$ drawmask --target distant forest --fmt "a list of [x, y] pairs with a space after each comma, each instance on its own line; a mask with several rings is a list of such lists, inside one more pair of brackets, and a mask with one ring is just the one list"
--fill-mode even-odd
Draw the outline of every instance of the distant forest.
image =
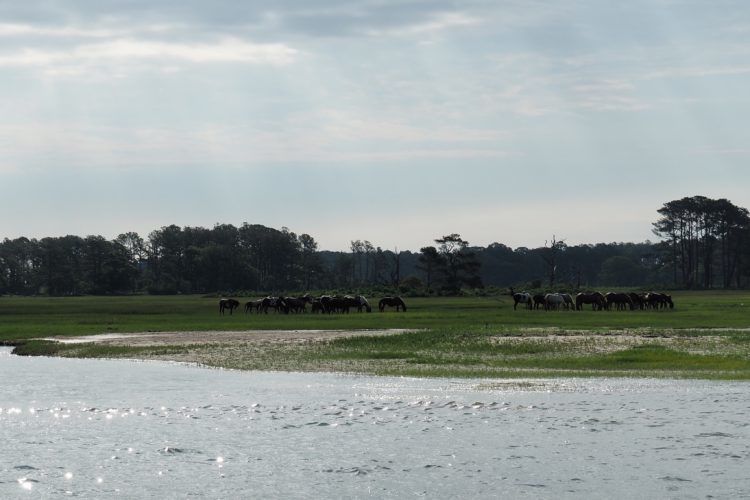
[[40, 295], [217, 293], [257, 294], [317, 291], [389, 290], [404, 294], [453, 294], [513, 286], [519, 289], [579, 290], [610, 287], [653, 288], [746, 288], [750, 282], [750, 218], [747, 210], [726, 200], [694, 196], [664, 203], [652, 228], [658, 242], [569, 245], [552, 235], [544, 246], [511, 248], [501, 243], [476, 248], [456, 234], [437, 236], [433, 245], [414, 251], [385, 250], [367, 241], [352, 241], [348, 252], [320, 250], [313, 236], [246, 223], [239, 227], [219, 223], [212, 228], [165, 226], [150, 233], [146, 238], [129, 231], [110, 241], [100, 236], [76, 236], [5, 239], [0, 244], [0, 294]]

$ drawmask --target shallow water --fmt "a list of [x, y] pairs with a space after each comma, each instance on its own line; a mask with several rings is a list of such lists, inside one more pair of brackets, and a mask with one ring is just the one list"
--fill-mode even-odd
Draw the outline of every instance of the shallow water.
[[34, 498], [66, 495], [87, 498], [201, 497], [388, 498], [418, 497], [645, 498], [733, 498], [750, 496], [750, 383], [624, 379], [516, 381], [471, 381], [382, 378], [324, 374], [234, 372], [165, 363], [14, 357], [5, 349], [0, 350], [0, 438], [3, 444], [0, 465], [0, 498]]

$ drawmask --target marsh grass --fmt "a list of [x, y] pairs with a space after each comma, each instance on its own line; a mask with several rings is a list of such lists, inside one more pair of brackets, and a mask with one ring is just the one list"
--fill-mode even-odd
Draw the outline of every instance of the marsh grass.
[[[322, 329], [350, 330], [404, 328], [410, 329], [471, 328], [483, 327], [489, 330], [510, 332], [537, 328], [564, 331], [581, 330], [605, 333], [610, 330], [732, 328], [741, 329], [750, 327], [750, 292], [682, 292], [673, 294], [677, 307], [670, 311], [596, 312], [591, 310], [554, 312], [513, 310], [511, 297], [416, 298], [407, 300], [410, 310], [406, 313], [387, 312], [383, 313], [336, 315], [311, 315], [245, 314], [241, 311], [232, 315], [219, 316], [217, 299], [191, 296], [62, 297], [0, 297], [0, 340], [14, 340], [54, 335], [83, 335], [105, 333], [176, 331]], [[241, 303], [251, 298], [243, 297]]]
[[[510, 297], [409, 299], [409, 312], [336, 315], [218, 315], [216, 300], [197, 297], [113, 297], [37, 298], [0, 297], [0, 340], [20, 342], [19, 353], [79, 357], [148, 358], [194, 361], [213, 366], [243, 369], [344, 371], [388, 375], [483, 377], [590, 376], [653, 376], [750, 379], [750, 295], [746, 292], [685, 292], [673, 294], [677, 307], [669, 311], [595, 312], [590, 310], [553, 312], [513, 310]], [[355, 330], [391, 328], [421, 330], [385, 336], [364, 335], [302, 345], [206, 344], [196, 345], [120, 346], [97, 344], [60, 344], [28, 339], [57, 335], [80, 335], [123, 332], [246, 330]]]
[[27, 340], [14, 348], [14, 354], [25, 355], [54, 356], [84, 358], [122, 358], [155, 357], [166, 356], [183, 353], [195, 346], [124, 346], [93, 343], [67, 344], [44, 340]]
[[[747, 333], [727, 332], [727, 337], [699, 336], [694, 330], [691, 336], [636, 336], [624, 335], [617, 337], [584, 336], [567, 338], [557, 335], [549, 335], [532, 338], [503, 335], [481, 329], [472, 331], [450, 330], [408, 333], [383, 337], [361, 337], [338, 339], [330, 342], [317, 354], [321, 359], [343, 362], [347, 361], [370, 362], [373, 372], [381, 374], [475, 376], [508, 376], [509, 372], [523, 373], [526, 377], [541, 374], [545, 376], [634, 376], [646, 374], [653, 376], [666, 375], [681, 377], [750, 379], [750, 344]], [[399, 360], [401, 364], [376, 363], [375, 360]]]

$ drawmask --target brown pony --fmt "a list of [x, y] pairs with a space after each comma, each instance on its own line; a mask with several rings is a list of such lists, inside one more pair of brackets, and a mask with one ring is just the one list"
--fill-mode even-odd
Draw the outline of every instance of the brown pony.
[[244, 307], [245, 313], [246, 314], [251, 311], [255, 310], [256, 314], [260, 312], [260, 308], [263, 301], [263, 299], [257, 299], [259, 300], [254, 300], [246, 302]]
[[582, 310], [583, 304], [592, 304], [592, 309], [602, 311], [606, 306], [606, 300], [603, 294], [599, 292], [595, 292], [591, 293], [578, 293], [575, 300], [576, 304], [576, 310]]
[[611, 310], [612, 305], [614, 305], [616, 310], [620, 311], [629, 309], [630, 310], [634, 310], [634, 305], [632, 300], [628, 294], [624, 293], [618, 293], [610, 292], [605, 295], [606, 301], [606, 306], [607, 310]]
[[647, 307], [654, 309], [664, 309], [668, 307], [670, 309], [674, 309], [674, 303], [671, 296], [667, 294], [654, 292], [648, 292], [645, 297], [645, 303]]
[[542, 308], [544, 309], [546, 304], [545, 294], [535, 294], [533, 297], [534, 305], [534, 309], [536, 310]]
[[402, 310], [406, 313], [407, 308], [402, 298], [400, 297], [383, 297], [379, 302], [379, 311], [383, 313], [386, 307], [395, 307], [397, 311]]

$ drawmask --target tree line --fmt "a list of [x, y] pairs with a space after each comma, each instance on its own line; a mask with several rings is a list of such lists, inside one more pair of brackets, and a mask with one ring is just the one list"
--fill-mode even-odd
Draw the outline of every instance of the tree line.
[[131, 231], [109, 240], [101, 236], [75, 236], [4, 239], [0, 244], [0, 294], [63, 295], [143, 293], [155, 294], [288, 291], [295, 290], [346, 290], [379, 288], [414, 294], [457, 294], [462, 290], [489, 287], [508, 287], [585, 289], [605, 286], [698, 288], [745, 288], [750, 280], [750, 218], [747, 210], [723, 199], [717, 200], [697, 196], [668, 202], [658, 211], [659, 217], [652, 228], [661, 241], [637, 243], [601, 243], [570, 246], [555, 237], [536, 248], [511, 248], [500, 243], [476, 248], [458, 234], [444, 235], [417, 252], [383, 249], [366, 240], [350, 241], [350, 252], [322, 251], [312, 236], [255, 224], [217, 224], [213, 228], [168, 226], [157, 229], [144, 238]]
[[702, 196], [694, 196], [671, 201], [658, 210], [660, 217], [654, 224], [654, 233], [663, 239], [662, 254], [666, 265], [672, 268], [674, 283], [687, 288], [738, 287], [746, 287], [750, 263], [750, 217], [746, 208], [736, 206], [727, 199], [712, 199]]

